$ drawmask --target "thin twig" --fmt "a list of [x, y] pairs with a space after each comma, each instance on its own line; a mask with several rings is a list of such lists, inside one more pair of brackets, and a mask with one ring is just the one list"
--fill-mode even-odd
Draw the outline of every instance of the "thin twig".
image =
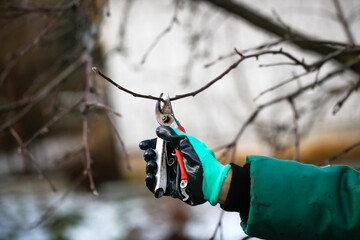
[[357, 7], [353, 8], [352, 9], [352, 10], [348, 15], [347, 19], [349, 24], [350, 25], [354, 24], [354, 21], [355, 23], [360, 14], [358, 13], [360, 13], [360, 9], [359, 4]]
[[51, 119], [43, 126], [30, 137], [24, 144], [24, 146], [28, 146], [30, 144], [39, 136], [47, 132], [50, 126], [51, 126], [69, 113], [79, 106], [83, 101], [83, 99], [80, 99], [80, 100], [74, 103], [73, 105], [56, 115]]
[[[254, 25], [268, 32], [281, 38], [288, 37], [289, 32], [280, 25], [276, 23], [270, 18], [260, 13], [249, 8], [245, 4], [238, 1], [226, 1], [226, 5], [220, 0], [206, 0], [206, 1], [219, 7], [233, 14], [238, 17], [242, 18]], [[334, 51], [336, 48], [329, 46], [314, 44], [309, 44], [309, 42], [312, 42], [312, 38], [298, 31], [292, 30], [291, 35], [291, 39], [297, 39], [297, 41], [291, 41], [289, 42], [305, 50], [309, 50], [322, 55], [327, 54]], [[334, 60], [342, 64], [343, 65], [347, 63], [349, 59], [342, 57], [336, 57]], [[358, 66], [354, 66], [350, 69], [355, 72], [358, 72]]]
[[299, 65], [293, 62], [277, 62], [279, 63], [264, 64], [260, 64], [259, 67], [269, 67], [280, 66], [289, 65], [294, 66]]
[[242, 57], [246, 59], [247, 58], [254, 58], [258, 59], [260, 56], [272, 54], [270, 55], [282, 55], [293, 61], [294, 64], [297, 65], [301, 66], [306, 70], [310, 69], [309, 68], [309, 65], [305, 64], [304, 59], [300, 60], [295, 57], [291, 54], [282, 50], [282, 48], [278, 49], [280, 50], [269, 50], [256, 53], [248, 55], [245, 56], [241, 54], [236, 49], [235, 51]]
[[285, 23], [281, 18], [278, 13], [277, 13], [275, 9], [272, 9], [272, 13], [277, 21], [279, 24], [280, 22], [280, 26], [281, 24], [285, 30], [286, 29], [289, 33], [290, 36], [291, 34], [291, 28], [286, 24]]
[[[276, 98], [266, 103], [261, 105], [262, 107], [266, 107], [275, 103], [277, 103], [284, 100], [288, 98], [292, 98], [293, 100], [296, 96], [297, 97], [304, 92], [312, 88], [313, 84], [314, 83], [310, 83], [310, 84], [304, 86], [293, 92], [281, 97]], [[355, 59], [357, 60], [352, 61], [345, 65], [329, 73], [323, 77], [318, 80], [318, 85], [320, 85], [339, 74], [344, 72], [346, 70], [359, 63], [360, 61], [360, 59]]]
[[345, 102], [350, 96], [353, 92], [353, 91], [357, 90], [360, 86], [360, 75], [359, 78], [356, 84], [350, 88], [346, 95], [336, 103], [333, 109], [333, 115], [335, 115], [341, 108]]
[[[260, 105], [251, 113], [249, 117], [243, 124], [240, 128], [234, 139], [228, 144], [223, 146], [228, 148], [233, 147], [237, 143], [244, 132], [249, 125], [254, 122], [260, 112], [264, 109], [270, 106], [288, 99], [294, 99], [300, 95], [304, 92], [312, 88], [313, 87], [313, 83], [304, 86], [300, 88], [293, 92], [287, 94], [283, 96], [278, 97]], [[318, 81], [318, 85], [320, 85], [337, 75], [352, 67], [360, 62], [360, 58], [356, 60], [352, 61], [347, 64], [346, 65], [339, 68], [334, 71], [329, 73]]]
[[113, 109], [109, 106], [105, 104], [98, 102], [88, 102], [85, 104], [89, 107], [94, 107], [101, 108], [107, 111], [108, 112], [110, 112], [115, 115], [119, 117], [123, 116], [118, 112]]
[[256, 110], [254, 110], [247, 120], [244, 123], [238, 132], [233, 141], [234, 146], [235, 144], [242, 135], [245, 130], [247, 127], [249, 125], [254, 122], [257, 117], [259, 112], [260, 112], [263, 107], [261, 104]]
[[318, 79], [320, 74], [321, 66], [317, 69], [314, 82], [312, 89], [314, 89], [316, 86], [318, 82]]
[[294, 160], [296, 161], [300, 161], [300, 153], [299, 149], [300, 141], [300, 137], [298, 129], [298, 123], [299, 115], [294, 102], [292, 98], [290, 98], [289, 97], [288, 102], [290, 105], [293, 115], [293, 122], [294, 140]]
[[254, 238], [250, 236], [246, 236], [241, 239], [242, 240], [247, 240], [252, 238]]
[[223, 60], [236, 56], [236, 53], [232, 52], [230, 53], [229, 53], [225, 55], [220, 56], [216, 59], [211, 62], [208, 63], [204, 65], [204, 68], [208, 68], [214, 65]]
[[83, 141], [85, 154], [86, 160], [86, 169], [84, 170], [84, 174], [87, 175], [90, 183], [90, 188], [95, 196], [99, 195], [96, 189], [91, 169], [92, 160], [90, 154], [89, 144], [88, 139], [88, 130], [89, 132], [88, 125], [88, 121], [86, 115], [84, 115], [83, 118]]
[[307, 40], [292, 38], [292, 39], [288, 41], [293, 42], [299, 42], [303, 43], [307, 42], [309, 44], [325, 45], [329, 46], [333, 46], [344, 47], [349, 46], [349, 44], [345, 42], [338, 41], [324, 40]]
[[92, 64], [93, 58], [89, 55], [87, 55], [86, 57], [85, 55], [86, 66], [85, 70], [86, 74], [84, 96], [85, 109], [83, 111], [83, 141], [86, 160], [86, 167], [84, 171], [84, 172], [88, 177], [90, 184], [90, 189], [92, 190], [93, 194], [97, 196], [98, 195], [93, 178], [91, 167], [92, 161], [90, 154], [89, 144], [88, 137], [88, 130], [89, 132], [88, 124], [87, 111], [88, 107], [87, 102], [88, 104], [88, 99], [90, 92], [90, 88], [92, 81]]
[[64, 155], [59, 158], [57, 158], [54, 162], [55, 165], [59, 165], [68, 160], [71, 159], [76, 156], [81, 154], [81, 156], [83, 155], [84, 151], [84, 147], [82, 146], [74, 150], [69, 151], [65, 153], [64, 154]]
[[360, 146], [360, 141], [356, 142], [343, 150], [337, 153], [325, 161], [325, 165], [330, 163], [334, 161], [340, 157], [341, 156], [347, 153], [355, 148]]
[[122, 53], [126, 53], [124, 51], [126, 46], [125, 45], [125, 40], [126, 32], [128, 24], [129, 17], [131, 10], [132, 7], [135, 0], [126, 0], [124, 4], [125, 4], [124, 8], [123, 8], [121, 16], [122, 16], [119, 33], [119, 42], [117, 47], [116, 48], [117, 51]]
[[303, 61], [299, 60], [293, 56], [289, 53], [282, 51], [282, 49], [275, 51], [272, 50], [259, 52], [254, 54], [246, 55], [244, 55], [235, 49], [235, 51], [240, 57], [241, 58], [234, 63], [227, 69], [221, 74], [204, 86], [197, 90], [189, 93], [178, 95], [177, 95], [173, 98], [170, 99], [172, 100], [176, 100], [187, 97], [192, 96], [194, 96], [208, 88], [215, 83], [221, 79], [225, 76], [231, 71], [236, 68], [240, 63], [246, 59], [253, 58], [259, 58], [260, 56], [267, 55], [272, 54], [270, 55], [275, 55], [279, 54], [285, 56], [291, 60], [304, 67], [305, 68], [307, 68], [308, 64], [307, 66]]
[[337, 17], [339, 21], [343, 27], [344, 30], [349, 42], [353, 45], [355, 44], [354, 38], [352, 33], [351, 33], [349, 25], [346, 19], [339, 1], [337, 0], [333, 0], [333, 5], [334, 3], [337, 13]]
[[177, 95], [173, 98], [171, 98], [172, 101], [188, 97], [192, 96], [193, 97], [199, 93], [205, 90], [211, 86], [215, 83], [220, 80], [225, 76], [231, 71], [237, 67], [243, 60], [243, 58], [240, 59], [231, 65], [231, 66], [218, 76], [212, 80], [204, 86], [195, 91], [189, 93], [178, 95]]
[[[306, 72], [291, 79], [277, 85], [271, 89], [275, 89], [299, 77], [308, 74], [306, 73], [314, 70], [314, 66], [321, 66], [322, 61], [318, 61], [313, 64], [308, 65], [304, 61], [298, 59], [291, 54], [282, 50], [283, 49], [275, 50], [271, 50], [258, 52], [253, 54], [245, 55], [235, 49], [235, 53], [240, 56], [240, 59], [235, 62], [231, 65], [222, 73], [202, 87], [194, 91], [188, 93], [177, 95], [169, 100], [173, 101], [192, 96], [193, 97], [211, 86], [215, 83], [220, 80], [239, 65], [243, 61], [250, 58], [254, 58], [258, 59], [260, 56], [267, 55], [282, 55], [288, 58], [293, 61], [297, 65], [302, 66]], [[105, 75], [101, 71], [95, 67], [91, 69], [96, 73], [115, 86], [119, 89], [135, 97], [150, 99], [160, 101], [164, 99], [150, 95], [140, 94], [132, 91], [121, 86]], [[345, 48], [330, 54], [331, 56], [324, 57], [327, 61], [345, 52], [348, 48]], [[351, 52], [360, 51], [360, 47], [359, 49], [352, 49]], [[261, 96], [266, 92], [272, 91], [271, 90], [267, 90], [260, 94]]]
[[113, 120], [108, 112], [106, 112], [107, 115], [111, 125], [115, 132], [115, 134], [119, 141], [121, 147], [124, 154], [125, 160], [126, 161], [128, 170], [130, 171], [132, 170], [130, 162], [130, 159], [125, 146], [124, 142], [121, 137], [119, 132], [115, 126], [115, 124]]
[[22, 107], [26, 105], [31, 102], [33, 98], [31, 97], [25, 97], [21, 99], [20, 100], [11, 102], [8, 104], [0, 106], [0, 113], [5, 112], [17, 110], [17, 109]]
[[[311, 68], [318, 67], [318, 66], [331, 59], [336, 59], [336, 58], [344, 53], [351, 53], [348, 51], [354, 48], [355, 50], [355, 53], [359, 51], [355, 49], [358, 47], [359, 46], [351, 45], [350, 45], [346, 43], [333, 41], [317, 40], [306, 40], [298, 39], [291, 37], [289, 37], [287, 38], [282, 39], [255, 47], [247, 49], [241, 51], [243, 54], [248, 52], [257, 50], [261, 50], [265, 48], [269, 48], [278, 45], [282, 43], [291, 42], [300, 42], [303, 44], [316, 44], [320, 46], [318, 47], [325, 46], [337, 46], [342, 48], [340, 49], [332, 52], [328, 54], [319, 60], [319, 62], [315, 62], [307, 67]], [[233, 52], [220, 56], [211, 62], [204, 65], [204, 69], [210, 67], [214, 65], [222, 60], [227, 59], [236, 55], [236, 54], [237, 53]]]
[[28, 159], [30, 161], [37, 171], [40, 177], [41, 178], [45, 179], [48, 183], [53, 192], [57, 192], [57, 190], [55, 186], [50, 179], [44, 172], [29, 150], [24, 145], [22, 140], [18, 133], [12, 128], [9, 129], [9, 130], [11, 134], [16, 141], [19, 146], [21, 153], [25, 161]]
[[227, 146], [221, 146], [214, 148], [214, 150], [215, 152], [223, 150], [223, 151], [219, 157], [217, 158], [219, 162], [223, 163], [221, 164], [227, 163], [227, 158], [233, 146], [231, 144], [230, 148], [229, 145], [225, 145]]
[[[184, 98], [192, 96], [193, 97], [199, 93], [205, 90], [228, 74], [231, 70], [235, 69], [244, 59], [245, 58], [240, 58], [239, 60], [234, 63], [227, 69], [221, 74], [217, 77], [204, 86], [200, 88], [199, 89], [185, 94], [177, 95], [174, 97], [169, 99], [172, 101], [178, 100]], [[148, 99], [159, 101], [163, 101], [163, 99], [162, 98], [149, 95], [140, 94], [132, 91], [121, 86], [115, 82], [110, 78], [103, 74], [98, 68], [94, 67], [91, 69], [96, 73], [115, 86], [119, 89], [135, 97], [143, 98]]]
[[221, 226], [222, 221], [224, 213], [223, 209], [220, 214], [220, 216], [214, 232], [210, 239], [208, 240], [214, 240], [216, 236], [217, 232]]
[[[325, 63], [326, 62], [343, 54], [352, 53], [356, 53], [360, 52], [360, 48], [358, 47], [349, 48], [349, 46], [345, 46], [345, 47], [338, 50], [334, 52], [329, 54], [321, 59], [311, 64], [306, 64], [306, 70], [305, 72], [295, 76], [276, 85], [263, 91], [257, 96], [253, 99], [256, 100], [259, 98], [263, 95], [272, 91], [304, 76], [316, 70], [317, 70], [317, 72], [314, 83], [313, 82], [312, 88], [314, 88], [318, 83], [318, 77], [320, 69]], [[346, 64], [343, 66], [347, 66], [350, 64]], [[349, 63], [353, 66], [355, 65], [353, 64]]]
[[[242, 50], [241, 53], [243, 53], [243, 54], [248, 52], [257, 50], [261, 50], [265, 48], [269, 48], [277, 45], [286, 41], [288, 40], [286, 39], [282, 39], [271, 42], [263, 44], [250, 48]], [[212, 66], [216, 64], [222, 60], [224, 60], [234, 56], [236, 56], [237, 53], [233, 51], [232, 52], [218, 57], [218, 58], [204, 65], [204, 68], [207, 68]]]
[[309, 68], [314, 69], [319, 68], [323, 65], [330, 60], [334, 59], [338, 57], [346, 54], [353, 53], [357, 54], [360, 53], [360, 46], [346, 46], [344, 47], [339, 49], [326, 55], [325, 56], [309, 65]]
[[265, 94], [275, 90], [289, 83], [306, 75], [310, 74], [311, 73], [306, 71], [302, 73], [294, 76], [293, 77], [286, 80], [267, 89], [259, 93], [259, 95], [254, 98], [254, 101], [258, 100], [261, 96], [265, 95]]
[[135, 97], [150, 99], [159, 101], [163, 101], [163, 99], [159, 97], [155, 97], [150, 95], [145, 95], [137, 93], [136, 93], [121, 86], [115, 82], [110, 78], [103, 74], [98, 68], [94, 67], [92, 67], [92, 69], [95, 73], [99, 75], [103, 78], [122, 91], [126, 92], [126, 93], [130, 94]]
[[141, 64], [144, 64], [146, 61], [148, 57], [148, 56], [153, 49], [166, 34], [171, 31], [175, 23], [179, 22], [178, 21], [177, 16], [178, 18], [178, 11], [180, 7], [180, 4], [181, 0], [175, 0], [175, 7], [173, 16], [170, 21], [169, 25], [158, 35], [149, 47], [143, 56], [142, 61], [141, 59]]
[[79, 176], [74, 182], [72, 186], [68, 188], [66, 192], [53, 204], [49, 207], [47, 209], [38, 220], [29, 226], [28, 227], [29, 230], [33, 229], [37, 227], [47, 220], [60, 206], [70, 194], [72, 192], [78, 187], [85, 178], [86, 177], [84, 174], [80, 174]]

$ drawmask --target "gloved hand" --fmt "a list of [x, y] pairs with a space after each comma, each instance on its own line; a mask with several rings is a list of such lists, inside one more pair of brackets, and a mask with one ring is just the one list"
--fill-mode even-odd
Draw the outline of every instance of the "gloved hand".
[[[206, 145], [195, 138], [184, 133], [179, 130], [164, 126], [159, 126], [156, 130], [157, 136], [167, 141], [166, 146], [169, 152], [174, 152], [174, 148], [179, 149], [181, 152], [184, 164], [188, 177], [188, 181], [187, 192], [190, 198], [185, 202], [191, 205], [197, 205], [209, 201], [212, 205], [216, 205], [221, 188], [231, 165], [224, 166], [216, 160], [214, 153], [211, 149], [207, 148]], [[156, 154], [155, 150], [156, 144], [156, 138], [142, 141], [139, 145], [142, 150], [145, 150], [144, 154], [144, 158], [147, 163], [146, 168], [147, 175], [145, 180], [146, 184], [150, 191], [154, 193], [156, 182], [155, 174], [158, 166], [156, 166]], [[174, 198], [182, 199], [180, 188], [180, 169], [178, 163], [169, 166], [167, 163], [167, 186], [164, 195], [170, 196]], [[173, 157], [171, 155], [167, 157]]]

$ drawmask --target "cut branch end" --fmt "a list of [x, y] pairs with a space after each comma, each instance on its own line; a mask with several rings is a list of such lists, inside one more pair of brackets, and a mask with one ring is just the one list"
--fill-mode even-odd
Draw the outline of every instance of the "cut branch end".
[[92, 67], [92, 71], [96, 73], [97, 74], [99, 74], [99, 70], [95, 67]]

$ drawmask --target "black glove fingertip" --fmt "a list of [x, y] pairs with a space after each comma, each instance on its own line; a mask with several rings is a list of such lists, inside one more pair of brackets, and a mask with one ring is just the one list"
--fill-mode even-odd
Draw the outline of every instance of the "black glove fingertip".
[[150, 149], [145, 150], [144, 155], [144, 160], [147, 162], [151, 160], [157, 159], [156, 158], [156, 153], [153, 149], [149, 148]]
[[148, 173], [145, 179], [145, 183], [147, 187], [150, 191], [154, 193], [155, 185], [156, 181], [155, 177], [152, 173]]
[[139, 143], [139, 148], [142, 150], [146, 150], [150, 148], [155, 148], [156, 146], [156, 138], [152, 139], [150, 139], [144, 140]]
[[177, 135], [173, 128], [172, 128], [168, 126], [159, 126], [158, 128], [157, 126], [156, 132], [157, 136], [165, 140], [170, 142], [176, 147], [178, 147], [180, 143], [181, 140], [185, 138], [185, 136], [181, 135]]
[[157, 165], [155, 161], [151, 160], [147, 163], [146, 168], [146, 173], [149, 174], [147, 173], [152, 173], [152, 174], [156, 173], [157, 167]]

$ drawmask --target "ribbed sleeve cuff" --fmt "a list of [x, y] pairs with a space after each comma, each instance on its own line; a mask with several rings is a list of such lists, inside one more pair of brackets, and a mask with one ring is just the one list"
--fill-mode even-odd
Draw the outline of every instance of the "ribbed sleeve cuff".
[[234, 211], [239, 212], [243, 217], [247, 218], [249, 212], [250, 204], [250, 164], [245, 164], [243, 168], [235, 164], [231, 163], [232, 177], [228, 194], [225, 203], [220, 206], [226, 211]]

